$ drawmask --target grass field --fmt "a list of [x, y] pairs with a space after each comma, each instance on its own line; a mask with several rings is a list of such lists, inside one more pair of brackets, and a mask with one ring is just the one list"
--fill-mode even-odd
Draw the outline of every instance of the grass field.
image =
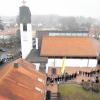
[[98, 93], [97, 93], [90, 91], [84, 90], [80, 85], [72, 84], [62, 84], [58, 86], [58, 92], [62, 93], [61, 94], [62, 100], [100, 100], [100, 92]]

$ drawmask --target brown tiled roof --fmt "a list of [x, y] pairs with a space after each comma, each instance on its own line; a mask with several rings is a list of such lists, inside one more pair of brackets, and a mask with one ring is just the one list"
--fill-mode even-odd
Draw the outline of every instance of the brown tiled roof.
[[66, 37], [60, 36], [62, 37], [58, 36], [53, 37], [51, 36], [47, 36], [43, 37], [41, 50], [40, 55], [43, 56], [69, 56], [73, 57], [71, 56], [80, 57], [86, 57], [93, 56], [91, 57], [97, 56], [97, 53], [95, 48], [92, 42], [91, 38], [87, 37], [76, 37], [68, 36], [70, 37], [64, 36]]
[[98, 69], [100, 70], [100, 65], [99, 65], [95, 68]]
[[[19, 59], [9, 64], [7, 64], [3, 67], [0, 70], [0, 100], [37, 100], [38, 97], [38, 100], [42, 100], [44, 99], [45, 89], [45, 84], [46, 76], [43, 74], [37, 71], [33, 68], [34, 66], [26, 61], [22, 59]], [[18, 63], [18, 68], [14, 68], [14, 63]], [[38, 81], [38, 77], [39, 78], [44, 81], [42, 82]], [[41, 90], [38, 90], [39, 88]], [[36, 89], [37, 87], [38, 89]]]

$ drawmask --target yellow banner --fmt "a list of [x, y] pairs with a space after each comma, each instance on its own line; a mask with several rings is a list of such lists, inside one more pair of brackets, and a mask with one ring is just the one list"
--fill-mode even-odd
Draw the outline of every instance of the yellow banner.
[[65, 64], [65, 59], [63, 58], [61, 62], [61, 72], [63, 75], [65, 68], [64, 64], [65, 66], [64, 62]]

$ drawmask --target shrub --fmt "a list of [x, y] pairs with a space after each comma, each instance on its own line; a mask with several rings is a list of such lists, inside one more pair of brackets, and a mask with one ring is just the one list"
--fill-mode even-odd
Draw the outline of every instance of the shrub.
[[93, 91], [98, 92], [100, 92], [100, 83], [93, 83], [93, 88], [92, 86], [93, 90]]
[[82, 84], [82, 87], [87, 90], [91, 90], [91, 82], [87, 82], [85, 80]]

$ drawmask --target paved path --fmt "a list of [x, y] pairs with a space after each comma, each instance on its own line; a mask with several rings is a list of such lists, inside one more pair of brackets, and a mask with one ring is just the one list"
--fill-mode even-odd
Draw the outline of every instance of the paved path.
[[47, 90], [49, 90], [53, 93], [57, 93], [58, 92], [58, 88], [56, 83], [55, 83], [52, 85], [47, 86]]

